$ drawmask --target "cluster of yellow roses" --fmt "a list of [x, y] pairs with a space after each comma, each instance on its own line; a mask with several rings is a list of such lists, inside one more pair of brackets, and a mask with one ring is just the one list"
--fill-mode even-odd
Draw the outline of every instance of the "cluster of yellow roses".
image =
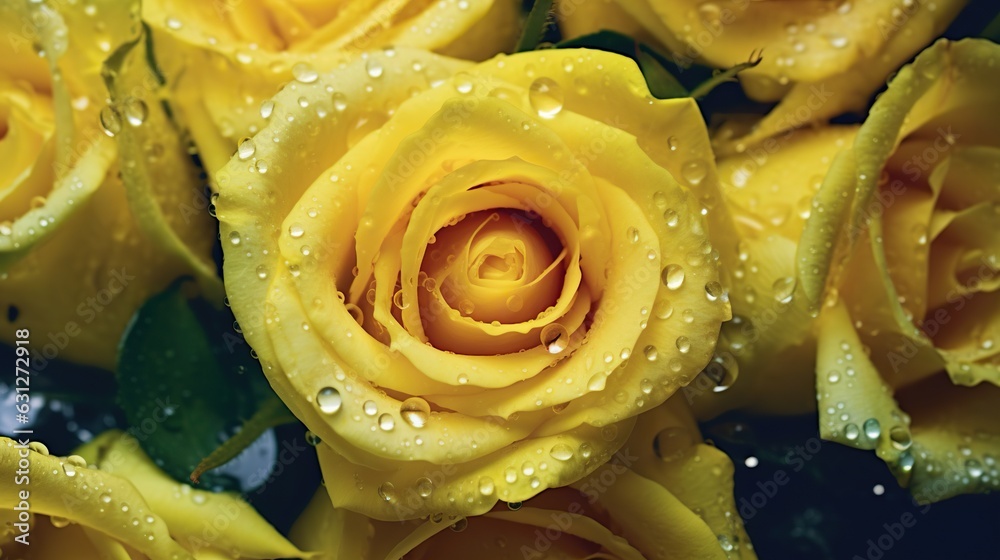
[[[30, 550], [13, 541], [20, 497], [6, 482], [0, 487], [3, 555], [28, 558], [436, 558], [754, 558], [733, 503], [730, 458], [701, 439], [695, 421], [736, 409], [772, 415], [818, 411], [823, 438], [875, 452], [922, 501], [998, 488], [1000, 444], [1000, 124], [1000, 47], [985, 40], [933, 41], [965, 4], [958, 0], [846, 0], [835, 2], [564, 0], [554, 8], [565, 37], [609, 27], [663, 46], [678, 62], [730, 67], [763, 48], [763, 62], [739, 75], [748, 97], [778, 104], [763, 119], [733, 115], [709, 132], [694, 99], [655, 100], [630, 58], [590, 49], [546, 49], [508, 55], [518, 34], [519, 0], [372, 1], [248, 0], [43, 0], [0, 3], [0, 302], [11, 320], [45, 337], [39, 355], [114, 369], [117, 340], [137, 306], [181, 274], [196, 277], [205, 298], [228, 301], [278, 397], [317, 437], [324, 484], [286, 540], [237, 496], [196, 491], [161, 473], [128, 435], [105, 433], [67, 459], [2, 440], [0, 471], [11, 474], [26, 455], [37, 470], [32, 511], [48, 517]], [[862, 110], [895, 71], [861, 125], [826, 124], [845, 111]], [[220, 224], [224, 287], [212, 262], [215, 216]]]

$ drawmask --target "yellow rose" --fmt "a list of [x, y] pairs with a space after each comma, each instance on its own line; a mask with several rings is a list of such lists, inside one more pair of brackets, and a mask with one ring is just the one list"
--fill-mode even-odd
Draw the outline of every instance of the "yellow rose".
[[[706, 130], [694, 100], [653, 100], [636, 65], [615, 54], [584, 50], [524, 53], [476, 64], [400, 48], [392, 53], [374, 53], [330, 74], [290, 84], [276, 96], [270, 121], [218, 175], [221, 193], [217, 205], [225, 254], [224, 275], [233, 311], [279, 397], [324, 443], [317, 448], [334, 504], [379, 519], [412, 519], [434, 514], [468, 515], [489, 511], [498, 500], [523, 501], [547, 488], [570, 484], [602, 465], [625, 442], [637, 414], [656, 406], [703, 368], [713, 351], [721, 322], [730, 316], [728, 297], [719, 282], [717, 261], [695, 202], [717, 199], [717, 185]], [[319, 119], [316, 107], [330, 107], [331, 114]]]
[[560, 0], [558, 11], [563, 28], [571, 38], [606, 27], [631, 32], [638, 24], [671, 50], [673, 60], [683, 67], [695, 62], [725, 69], [747, 61], [753, 52], [763, 52], [762, 63], [739, 74], [741, 82], [748, 95], [756, 100], [781, 102], [747, 134], [738, 136], [729, 131], [715, 138], [719, 153], [738, 152], [777, 133], [867, 106], [871, 94], [884, 85], [885, 77], [939, 35], [967, 2], [963, 0], [853, 0], [814, 2], [761, 2], [750, 0], [682, 0]]
[[283, 537], [248, 504], [235, 494], [205, 492], [173, 481], [153, 464], [130, 435], [110, 430], [79, 449], [76, 454], [63, 458], [50, 455], [45, 446], [36, 442], [23, 446], [12, 439], [0, 438], [0, 472], [6, 482], [0, 486], [0, 514], [5, 526], [0, 538], [0, 549], [5, 557], [43, 560], [72, 558], [81, 560], [145, 558], [152, 560], [205, 560], [303, 557], [303, 553]]
[[[0, 306], [18, 328], [30, 328], [37, 369], [55, 357], [112, 368], [119, 337], [134, 310], [150, 295], [181, 274], [196, 274], [221, 301], [221, 287], [209, 258], [212, 226], [185, 147], [169, 125], [156, 96], [155, 81], [150, 82], [143, 56], [125, 55], [109, 91], [99, 72], [108, 53], [132, 41], [137, 25], [134, 12], [116, 1], [75, 5], [59, 4], [66, 9], [57, 12], [43, 3], [4, 3], [0, 8], [0, 29], [5, 38], [0, 46], [0, 152], [4, 161], [0, 178]], [[16, 328], [4, 329], [3, 340], [11, 344]], [[109, 109], [103, 101], [110, 96], [115, 104]]]
[[985, 40], [941, 41], [930, 47], [897, 74], [858, 131], [852, 149], [837, 158], [816, 199], [823, 211], [807, 228], [800, 254], [812, 265], [805, 275], [807, 291], [818, 302], [824, 292], [830, 304], [821, 317], [817, 375], [821, 430], [825, 438], [864, 449], [875, 449], [904, 485], [908, 484], [919, 500], [936, 501], [956, 494], [994, 490], [1000, 482], [996, 460], [1000, 453], [1000, 428], [995, 411], [1000, 404], [1000, 276], [997, 269], [1000, 256], [1000, 135], [997, 131], [998, 102], [994, 87], [1000, 77], [1000, 47]]
[[725, 205], [715, 211], [730, 215], [735, 233], [711, 231], [715, 246], [735, 249], [725, 262], [731, 277], [730, 295], [734, 319], [724, 324], [713, 363], [705, 374], [683, 390], [703, 420], [734, 409], [767, 414], [800, 414], [815, 410], [816, 320], [818, 306], [809, 301], [799, 280], [797, 255], [806, 222], [815, 211], [812, 202], [837, 151], [850, 148], [857, 126], [829, 126], [796, 130], [754, 145], [743, 153], [720, 158], [717, 165]]
[[677, 397], [639, 417], [633, 435], [612, 461], [571, 487], [550, 489], [522, 504], [500, 505], [480, 516], [465, 518], [434, 517], [424, 522], [392, 523], [375, 521], [333, 506], [327, 493], [320, 490], [292, 529], [291, 539], [304, 549], [319, 551], [316, 560], [351, 558], [362, 560], [413, 558], [448, 558], [474, 556], [488, 560], [506, 558], [539, 559], [543, 558], [639, 560], [664, 558], [705, 559], [749, 559], [756, 558], [733, 501], [733, 466], [726, 454], [702, 442], [693, 419]]
[[387, 2], [361, 1], [331, 3], [297, 0], [221, 0], [209, 3], [198, 0], [153, 0], [143, 3], [143, 18], [156, 30], [157, 54], [173, 81], [174, 96], [210, 170], [218, 170], [232, 155], [239, 140], [264, 128], [268, 111], [262, 104], [292, 79], [330, 70], [367, 50], [397, 47], [418, 48], [461, 58], [481, 60], [512, 48], [517, 37], [520, 0], [447, 0], [428, 2], [415, 0]]
[[[697, 406], [705, 417], [733, 406], [762, 412], [802, 412], [817, 402], [802, 389], [815, 378], [822, 437], [859, 448], [876, 450], [919, 500], [935, 501], [960, 493], [995, 489], [1000, 439], [992, 408], [1000, 403], [996, 342], [1000, 342], [1000, 319], [996, 297], [1000, 191], [995, 187], [1000, 165], [1000, 141], [990, 121], [997, 103], [990, 92], [1000, 48], [984, 40], [939, 42], [901, 70], [861, 126], [831, 126], [794, 132], [754, 145], [746, 153], [721, 159], [718, 167], [727, 204], [740, 225], [750, 264], [761, 247], [751, 244], [768, 237], [767, 246], [785, 246], [777, 259], [795, 280], [794, 300], [803, 302], [796, 329], [788, 329], [769, 297], [748, 306], [741, 282], [732, 287], [733, 314], [777, 317], [745, 354], [766, 359], [742, 362], [740, 383], [720, 399]], [[796, 357], [769, 361], [774, 343], [787, 348]]]

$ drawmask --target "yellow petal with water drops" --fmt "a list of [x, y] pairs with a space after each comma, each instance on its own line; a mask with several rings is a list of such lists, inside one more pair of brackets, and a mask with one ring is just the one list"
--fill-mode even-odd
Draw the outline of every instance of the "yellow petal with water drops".
[[186, 145], [161, 100], [160, 78], [150, 66], [147, 38], [144, 34], [118, 49], [105, 63], [104, 72], [111, 100], [110, 110], [115, 112], [122, 123], [115, 137], [118, 146], [120, 170], [130, 208], [140, 229], [162, 251], [192, 271], [207, 299], [221, 306], [224, 290], [211, 257], [214, 223], [208, 213], [209, 199]]
[[[0, 469], [9, 480], [13, 480], [22, 460], [29, 463], [31, 482], [29, 501], [32, 512], [60, 518], [103, 533], [154, 559], [192, 558], [187, 551], [171, 538], [167, 524], [145, 500], [130, 481], [118, 475], [87, 467], [86, 460], [78, 456], [63, 458], [48, 455], [46, 450], [39, 451], [21, 447], [13, 440], [2, 438], [0, 442]], [[21, 499], [19, 491], [25, 489], [13, 484], [4, 484], [0, 490], [0, 509], [14, 509]], [[138, 528], [132, 524], [132, 519], [144, 519]]]
[[326, 491], [321, 488], [314, 495], [291, 529], [290, 540], [302, 550], [314, 552], [313, 560], [336, 560], [365, 559], [370, 558], [369, 550], [372, 545], [371, 521], [359, 514], [343, 509], [334, 509]]
[[914, 497], [921, 503], [937, 502], [960, 494], [996, 492], [1000, 484], [998, 461], [1000, 453], [1000, 429], [995, 412], [1000, 400], [1000, 389], [993, 385], [984, 383], [976, 387], [965, 387], [953, 384], [942, 374], [896, 394], [900, 405], [911, 417], [912, 445], [909, 450], [913, 460], [909, 486]]
[[[290, 543], [241, 498], [233, 493], [217, 493], [194, 489], [175, 481], [156, 467], [152, 460], [139, 449], [138, 442], [130, 435], [117, 431], [107, 431], [78, 450], [81, 456], [96, 464], [98, 468], [126, 479], [138, 488], [144, 500], [166, 523], [172, 536], [192, 551], [208, 548], [222, 550], [241, 558], [260, 559], [279, 557], [299, 557], [303, 554]], [[227, 524], [216, 523], [216, 519], [227, 519]]]
[[[733, 491], [733, 465], [728, 456], [713, 446], [703, 443], [693, 416], [683, 396], [677, 395], [659, 407], [639, 417], [636, 427], [620, 455], [632, 460], [630, 477], [622, 478], [602, 491], [603, 479], [592, 476], [575, 485], [586, 493], [588, 489], [599, 494], [599, 501], [623, 527], [625, 536], [649, 557], [663, 550], [688, 558], [756, 558], [736, 507]], [[614, 463], [607, 467], [618, 472]], [[626, 485], [620, 489], [619, 482]]]
[[[465, 0], [454, 2], [425, 2], [398, 0], [387, 2], [361, 1], [329, 6], [308, 6], [274, 2], [254, 2], [254, 6], [230, 6], [214, 7], [192, 0], [159, 0], [143, 3], [143, 16], [155, 29], [158, 56], [172, 84], [181, 120], [189, 127], [211, 173], [223, 167], [241, 138], [251, 136], [266, 125], [270, 112], [266, 101], [290, 80], [337, 68], [369, 51], [411, 48], [469, 59], [482, 59], [510, 48], [516, 39], [519, 4], [514, 0]], [[320, 118], [334, 114], [329, 98], [312, 106]], [[219, 84], [238, 84], [238, 88], [223, 87]]]

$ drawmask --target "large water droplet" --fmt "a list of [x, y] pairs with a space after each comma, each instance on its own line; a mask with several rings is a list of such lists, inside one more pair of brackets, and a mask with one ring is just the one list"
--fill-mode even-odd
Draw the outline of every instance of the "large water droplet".
[[529, 89], [529, 102], [538, 115], [543, 118], [553, 118], [562, 110], [564, 98], [562, 90], [558, 83], [549, 78], [541, 77], [532, 82]]
[[332, 387], [325, 387], [318, 392], [316, 400], [317, 404], [322, 412], [328, 414], [333, 414], [339, 411], [342, 405], [342, 398], [338, 390]]
[[248, 159], [254, 155], [256, 148], [253, 139], [249, 138], [243, 138], [238, 144], [237, 154], [240, 160], [244, 160]]
[[122, 123], [120, 115], [116, 109], [110, 106], [106, 106], [101, 111], [99, 117], [101, 125], [106, 135], [112, 138], [122, 130]]
[[562, 352], [569, 346], [570, 336], [568, 331], [565, 327], [558, 323], [552, 323], [543, 328], [540, 336], [541, 342], [546, 348], [549, 353], [554, 354], [558, 354]]
[[431, 496], [433, 492], [434, 488], [434, 484], [428, 477], [422, 477], [417, 480], [416, 485], [416, 490], [419, 496], [423, 498], [427, 498]]
[[880, 424], [878, 420], [874, 418], [870, 418], [863, 423], [863, 430], [866, 436], [870, 439], [875, 440], [879, 438], [881, 434], [881, 429]]
[[845, 436], [849, 441], [853, 441], [857, 440], [860, 435], [860, 431], [857, 425], [853, 423], [850, 423], [845, 426], [844, 431]]
[[562, 443], [557, 443], [550, 449], [550, 455], [554, 458], [561, 461], [569, 461], [574, 455], [574, 451], [569, 445]]
[[373, 58], [368, 60], [365, 67], [368, 75], [372, 78], [378, 78], [382, 76], [384, 72], [384, 69], [379, 60]]
[[377, 490], [379, 497], [386, 502], [392, 503], [396, 501], [396, 497], [395, 488], [392, 483], [387, 481], [383, 483], [379, 486]]
[[675, 290], [680, 288], [683, 284], [685, 277], [685, 273], [683, 267], [677, 264], [669, 264], [662, 270], [661, 277], [662, 282], [668, 289]]
[[493, 479], [489, 477], [484, 476], [479, 479], [478, 486], [480, 494], [484, 496], [488, 496], [493, 494], [495, 490], [495, 485]]
[[694, 440], [689, 432], [683, 428], [675, 427], [670, 427], [662, 430], [654, 437], [653, 445], [655, 454], [663, 461], [670, 462], [684, 457], [690, 454], [694, 451]]
[[388, 413], [385, 413], [378, 417], [378, 425], [381, 430], [386, 431], [391, 431], [394, 429], [395, 423], [394, 419], [392, 415]]
[[791, 303], [797, 283], [796, 277], [783, 277], [778, 279], [773, 283], [772, 287], [775, 300], [781, 303]]
[[415, 428], [421, 428], [425, 426], [430, 416], [430, 407], [426, 400], [419, 397], [412, 397], [405, 400], [402, 404], [400, 410], [401, 416], [406, 423]]
[[700, 184], [707, 174], [708, 170], [707, 164], [701, 160], [693, 160], [683, 164], [681, 171], [682, 178], [689, 184], [693, 186]]
[[298, 81], [302, 83], [314, 83], [318, 78], [318, 72], [307, 63], [298, 63], [293, 66], [292, 71], [293, 77]]
[[133, 97], [128, 97], [123, 104], [123, 109], [126, 119], [130, 125], [136, 127], [142, 125], [148, 115], [148, 110], [147, 106], [143, 100]]
[[909, 430], [902, 426], [895, 426], [890, 429], [889, 436], [890, 440], [895, 448], [899, 450], [906, 450], [912, 445], [912, 438]]

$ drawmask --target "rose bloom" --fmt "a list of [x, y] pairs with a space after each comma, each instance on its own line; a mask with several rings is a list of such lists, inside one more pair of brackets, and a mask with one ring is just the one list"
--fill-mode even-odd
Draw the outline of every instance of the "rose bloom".
[[697, 374], [710, 358], [722, 321], [730, 317], [728, 297], [719, 282], [717, 260], [696, 203], [717, 188], [706, 129], [693, 99], [654, 100], [635, 64], [615, 54], [584, 50], [524, 53], [475, 64], [414, 50], [371, 53], [333, 72], [289, 85], [274, 98], [269, 124], [245, 143], [217, 178], [221, 190], [217, 206], [225, 252], [224, 275], [232, 309], [276, 392], [321, 441], [319, 456], [334, 505], [384, 520], [485, 513], [499, 500], [515, 502], [581, 479], [609, 459], [629, 436], [636, 415], [656, 406]]
[[205, 492], [177, 482], [158, 469], [140, 449], [138, 441], [121, 432], [109, 430], [77, 450], [77, 455], [58, 457], [50, 455], [46, 447], [36, 441], [24, 446], [13, 440], [0, 437], [0, 472], [6, 481], [0, 488], [0, 517], [4, 522], [4, 531], [0, 535], [0, 549], [4, 557], [43, 560], [72, 558], [81, 560], [114, 559], [184, 560], [257, 559], [306, 556], [265, 521], [251, 506], [234, 494]]
[[214, 172], [230, 158], [238, 141], [266, 126], [268, 110], [263, 104], [286, 83], [298, 77], [329, 70], [367, 50], [392, 46], [417, 48], [466, 59], [482, 60], [514, 47], [519, 29], [520, 0], [447, 0], [428, 2], [414, 0], [382, 3], [361, 1], [342, 2], [235, 0], [151, 0], [142, 3], [142, 18], [153, 27], [157, 46], [157, 58], [170, 80], [179, 115], [189, 128], [209, 169]]
[[773, 134], [866, 107], [872, 94], [884, 85], [886, 77], [941, 33], [967, 2], [963, 0], [838, 0], [799, 2], [761, 2], [753, 0], [559, 0], [557, 11], [567, 36], [573, 37], [603, 29], [613, 29], [631, 33], [638, 27], [668, 48], [672, 59], [683, 68], [695, 62], [725, 69], [748, 61], [753, 53], [762, 53], [761, 64], [740, 73], [739, 78], [746, 93], [757, 101], [781, 103], [753, 128], [738, 135], [731, 131], [715, 136], [718, 153], [740, 152]]
[[[984, 40], [941, 41], [899, 71], [861, 126], [831, 126], [789, 134], [752, 147], [746, 155], [724, 158], [719, 165], [728, 203], [742, 215], [748, 238], [772, 236], [792, 246], [782, 261], [795, 268], [796, 298], [819, 319], [801, 322], [806, 333], [774, 331], [789, 348], [815, 348], [815, 399], [802, 393], [803, 382], [813, 383], [811, 353], [773, 367], [744, 368], [735, 390], [741, 404], [761, 412], [802, 411], [818, 403], [822, 437], [855, 447], [875, 450], [919, 501], [936, 501], [961, 493], [990, 491], [997, 487], [1000, 431], [994, 410], [1000, 403], [997, 344], [1000, 340], [1000, 308], [997, 297], [1000, 218], [1000, 137], [994, 124], [1000, 47]], [[736, 285], [732, 292], [734, 314], [763, 313], [769, 303], [747, 306]]]
[[475, 557], [487, 560], [514, 558], [537, 559], [545, 558], [627, 560], [676, 558], [695, 559], [751, 559], [756, 557], [732, 498], [733, 466], [728, 457], [714, 446], [702, 443], [697, 427], [681, 398], [675, 398], [640, 417], [629, 440], [610, 462], [570, 487], [550, 489], [523, 503], [496, 506], [484, 515], [466, 518], [437, 516], [403, 523], [379, 522], [334, 506], [325, 492], [319, 491], [291, 530], [291, 538], [301, 549], [319, 552], [316, 560], [350, 557], [364, 560]]
[[[208, 205], [186, 150], [159, 105], [157, 83], [149, 77], [142, 53], [135, 51], [126, 56], [110, 92], [99, 74], [109, 50], [132, 40], [139, 24], [118, 1], [83, 4], [59, 3], [60, 12], [40, 3], [4, 3], [0, 8], [0, 28], [7, 39], [0, 46], [0, 150], [4, 161], [0, 177], [0, 307], [17, 327], [3, 330], [2, 340], [12, 343], [16, 329], [30, 329], [36, 369], [55, 357], [108, 368], [114, 367], [117, 343], [131, 314], [149, 295], [162, 289], [176, 276], [193, 273], [222, 303], [221, 287], [210, 259], [213, 226], [205, 211]], [[104, 104], [109, 96], [114, 100], [111, 107]]]

